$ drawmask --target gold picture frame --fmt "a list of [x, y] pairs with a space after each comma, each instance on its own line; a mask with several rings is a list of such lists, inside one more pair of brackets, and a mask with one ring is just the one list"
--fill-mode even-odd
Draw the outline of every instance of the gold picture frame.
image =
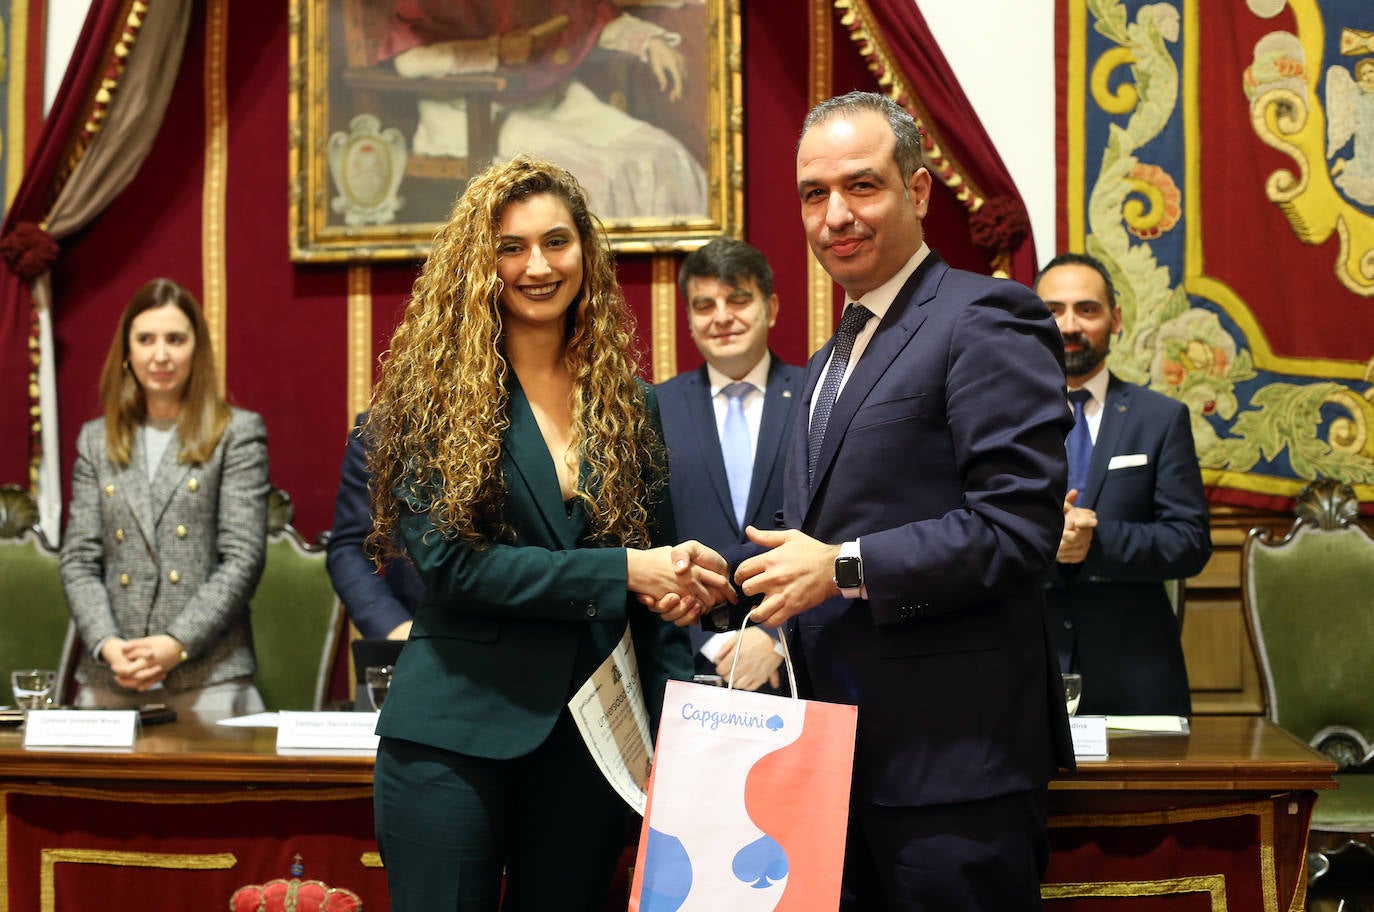
[[723, 233], [739, 236], [743, 228], [743, 123], [739, 0], [688, 0], [675, 6], [647, 0], [548, 0], [548, 13], [512, 28], [510, 5], [476, 0], [423, 0], [408, 7], [439, 11], [431, 23], [400, 23], [393, 14], [394, 0], [290, 0], [290, 257], [295, 262], [364, 262], [421, 258], [468, 178], [491, 160], [526, 150], [559, 161], [579, 176], [616, 249], [624, 254], [690, 250]]

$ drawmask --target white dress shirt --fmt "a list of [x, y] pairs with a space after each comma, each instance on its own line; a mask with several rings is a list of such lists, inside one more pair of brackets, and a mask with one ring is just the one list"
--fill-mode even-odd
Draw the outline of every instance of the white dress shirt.
[[[741, 402], [749, 430], [751, 447], [749, 460], [752, 466], [757, 450], [768, 375], [771, 365], [771, 356], [766, 351], [763, 358], [742, 379], [754, 388], [744, 395]], [[719, 441], [724, 438], [724, 428], [728, 407], [728, 397], [722, 393], [723, 388], [735, 382], [708, 362], [707, 372]], [[736, 631], [715, 633], [703, 643], [699, 651], [709, 661], [715, 663], [721, 651], [739, 635]]]
[[[753, 388], [740, 398], [749, 431], [750, 443], [750, 461], [752, 465], [757, 448], [768, 376], [771, 365], [771, 356], [765, 351], [764, 356], [741, 380], [750, 384]], [[715, 415], [718, 440], [723, 440], [725, 435], [725, 423], [728, 410], [728, 397], [723, 394], [723, 389], [735, 382], [708, 362], [707, 369], [709, 389]]]
[[[857, 335], [836, 397], [838, 401], [854, 369], [880, 324], [906, 282], [929, 254], [931, 249], [923, 242], [903, 267], [887, 281], [869, 292], [856, 301], [846, 298], [846, 308], [853, 303], [862, 304], [874, 314]], [[841, 543], [840, 557], [862, 557], [859, 539]], [[867, 588], [865, 584], [858, 591], [843, 593], [848, 597], [868, 598]], [[824, 378], [829, 368], [829, 359], [819, 377]], [[817, 399], [813, 397], [811, 407], [813, 414]]]
[[[846, 310], [852, 303], [861, 303], [874, 314], [857, 335], [836, 398], [837, 402], [842, 395], [844, 387], [885, 315], [894, 302], [896, 297], [912, 274], [930, 253], [929, 247], [923, 242], [904, 267], [886, 282], [872, 290], [856, 301], [846, 298], [845, 305]], [[830, 362], [828, 358], [826, 364], [820, 375], [822, 382], [828, 371]], [[810, 406], [813, 414], [816, 402], [814, 395]]]

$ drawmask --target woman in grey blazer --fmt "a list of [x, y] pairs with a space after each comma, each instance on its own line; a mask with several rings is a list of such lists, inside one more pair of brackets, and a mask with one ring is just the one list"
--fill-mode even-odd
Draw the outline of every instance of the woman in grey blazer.
[[125, 309], [101, 374], [100, 393], [105, 415], [84, 425], [78, 437], [68, 529], [62, 545], [61, 572], [68, 605], [85, 645], [78, 669], [78, 707], [131, 708], [147, 703], [166, 703], [181, 712], [242, 713], [260, 711], [264, 705], [251, 680], [255, 667], [248, 608], [264, 563], [268, 484], [265, 424], [258, 414], [230, 407], [220, 394], [208, 328], [194, 296], [171, 280], [157, 279], [139, 289]]

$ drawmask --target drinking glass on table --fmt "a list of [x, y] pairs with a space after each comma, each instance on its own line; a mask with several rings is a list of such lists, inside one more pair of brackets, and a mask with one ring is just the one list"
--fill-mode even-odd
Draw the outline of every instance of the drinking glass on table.
[[42, 669], [18, 669], [11, 672], [11, 686], [16, 706], [25, 710], [39, 710], [51, 708], [56, 682], [56, 671]]
[[1077, 673], [1065, 673], [1061, 675], [1068, 714], [1071, 717], [1075, 715], [1082, 695], [1082, 676]]
[[369, 699], [374, 709], [380, 711], [384, 703], [392, 677], [393, 666], [389, 665], [370, 666], [365, 669], [365, 682]]

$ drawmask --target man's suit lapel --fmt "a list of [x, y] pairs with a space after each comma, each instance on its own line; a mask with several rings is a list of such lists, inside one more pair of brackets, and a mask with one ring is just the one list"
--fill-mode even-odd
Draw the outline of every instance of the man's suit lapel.
[[1127, 422], [1127, 415], [1130, 405], [1130, 387], [1111, 375], [1109, 382], [1097, 437], [1093, 447], [1085, 489], [1077, 500], [1077, 506], [1090, 507], [1096, 504], [1105, 480], [1108, 465], [1112, 456], [1117, 454], [1121, 437]]
[[[855, 414], [873, 388], [925, 320], [923, 305], [932, 299], [948, 267], [932, 251], [904, 284], [851, 373], [832, 408], [809, 491], [813, 495], [833, 463], [838, 446]], [[814, 392], [813, 384], [807, 397], [808, 404]]]
[[[767, 490], [773, 473], [779, 471], [778, 453], [783, 444], [790, 408], [799, 391], [795, 390], [789, 373], [783, 369], [783, 363], [769, 353], [771, 360], [759, 433], [755, 451], [749, 499], [745, 517], [754, 517]], [[768, 524], [771, 529], [772, 517], [760, 517], [760, 521]]]
[[722, 454], [716, 418], [711, 396], [709, 376], [705, 364], [690, 376], [690, 386], [686, 393], [686, 403], [695, 433], [692, 434], [693, 444], [698, 449], [699, 465], [704, 466], [717, 502], [717, 507], [727, 518], [732, 527], [737, 525]]
[[[547, 539], [565, 550], [576, 546], [580, 531], [579, 526], [569, 520], [561, 495], [561, 490], [552, 459], [527, 398], [517, 381], [512, 380], [509, 396], [509, 426], [503, 441], [503, 447], [523, 485], [525, 497], [534, 503], [545, 524]], [[511, 490], [511, 497], [519, 496], [517, 491]], [[528, 534], [533, 530], [521, 530]]]

